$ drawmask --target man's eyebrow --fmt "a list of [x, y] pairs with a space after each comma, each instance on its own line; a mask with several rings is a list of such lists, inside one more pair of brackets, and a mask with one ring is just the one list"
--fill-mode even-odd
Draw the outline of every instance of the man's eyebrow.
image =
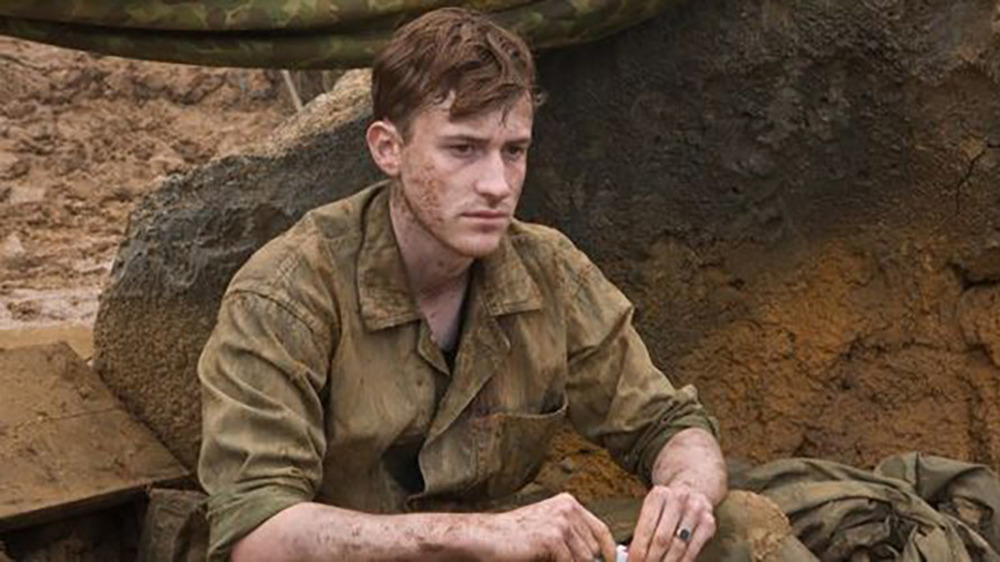
[[470, 134], [457, 133], [455, 134], [447, 134], [442, 137], [446, 142], [464, 142], [480, 144], [485, 144], [490, 140], [486, 137], [481, 137]]
[[[446, 142], [465, 142], [479, 144], [486, 144], [490, 141], [490, 137], [482, 137], [471, 134], [462, 133], [442, 135], [442, 139]], [[532, 140], [531, 134], [526, 136], [519, 137], [506, 141], [505, 144], [530, 144]]]

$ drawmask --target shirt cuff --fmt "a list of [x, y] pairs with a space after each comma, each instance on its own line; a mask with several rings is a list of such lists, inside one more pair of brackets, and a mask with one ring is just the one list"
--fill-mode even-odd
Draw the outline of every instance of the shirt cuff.
[[657, 421], [648, 426], [625, 459], [625, 468], [640, 478], [647, 487], [652, 485], [652, 471], [657, 457], [661, 450], [672, 437], [684, 429], [697, 428], [705, 430], [718, 440], [719, 436], [717, 421], [709, 415], [700, 403], [697, 396], [697, 391], [691, 384], [678, 389], [665, 406]]
[[688, 415], [678, 419], [670, 420], [669, 424], [661, 425], [662, 430], [649, 441], [644, 449], [640, 454], [638, 465], [636, 469], [636, 474], [648, 488], [652, 485], [652, 471], [659, 453], [669, 440], [682, 430], [693, 428], [703, 429], [718, 439], [718, 427], [715, 419], [701, 413]]
[[311, 501], [310, 496], [296, 488], [283, 485], [271, 485], [255, 488], [250, 491], [238, 491], [222, 493], [210, 497], [208, 504], [209, 539], [208, 560], [212, 562], [227, 562], [234, 545], [263, 523], [280, 512], [296, 504]]

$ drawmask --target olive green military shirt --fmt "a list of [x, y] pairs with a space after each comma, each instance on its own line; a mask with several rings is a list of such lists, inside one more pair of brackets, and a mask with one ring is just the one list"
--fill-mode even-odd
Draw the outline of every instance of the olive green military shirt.
[[390, 513], [433, 509], [448, 501], [467, 504], [511, 494], [532, 480], [544, 459], [548, 443], [560, 421], [567, 418], [582, 435], [606, 448], [624, 468], [647, 479], [658, 451], [674, 433], [692, 426], [716, 432], [691, 387], [676, 389], [652, 363], [632, 324], [632, 305], [568, 239], [551, 228], [514, 221], [495, 253], [474, 263], [454, 367], [450, 368], [413, 300], [389, 215], [389, 187], [380, 184], [308, 213], [297, 225], [259, 250], [234, 277], [224, 297], [214, 331], [201, 356], [198, 369], [203, 391], [203, 438], [198, 475], [210, 496], [208, 507], [212, 559], [225, 558], [234, 543], [275, 514], [299, 502], [316, 501], [367, 512]]

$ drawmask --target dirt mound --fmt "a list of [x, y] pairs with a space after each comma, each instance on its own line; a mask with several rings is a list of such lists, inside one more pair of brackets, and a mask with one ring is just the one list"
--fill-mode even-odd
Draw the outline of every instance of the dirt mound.
[[216, 156], [229, 154], [266, 135], [291, 113], [291, 104], [283, 97], [280, 78], [272, 72], [205, 68], [134, 61], [94, 55], [0, 37], [0, 209], [0, 328], [65, 320], [91, 322], [96, 312], [96, 296], [107, 275], [134, 201], [157, 184], [160, 178], [204, 163]]

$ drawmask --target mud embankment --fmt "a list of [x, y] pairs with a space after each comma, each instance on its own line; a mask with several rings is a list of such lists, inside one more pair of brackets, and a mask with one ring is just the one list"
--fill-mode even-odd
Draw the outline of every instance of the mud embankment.
[[[998, 312], [1000, 225], [1000, 37], [995, 4], [981, 2], [853, 3], [720, 0], [691, 3], [599, 44], [546, 54], [539, 67], [549, 99], [539, 115], [521, 215], [562, 228], [635, 300], [638, 324], [655, 359], [677, 383], [695, 382], [720, 421], [726, 453], [754, 461], [807, 454], [869, 467], [881, 456], [913, 448], [991, 464], [1000, 463], [1000, 384]], [[209, 164], [170, 182], [141, 204], [130, 226], [97, 320], [97, 365], [107, 382], [189, 464], [196, 456], [199, 425], [194, 367], [228, 278], [253, 250], [311, 207], [343, 196], [375, 177], [360, 137], [366, 121], [363, 105], [330, 130], [307, 125], [327, 113], [308, 112], [276, 152], [254, 152]], [[559, 479], [607, 465], [578, 448]]]
[[97, 296], [106, 279], [135, 201], [156, 186], [158, 179], [205, 163], [212, 157], [234, 152], [266, 135], [293, 112], [277, 74], [260, 71], [200, 68], [105, 57], [0, 37], [0, 329], [65, 322], [92, 324], [97, 310]]

